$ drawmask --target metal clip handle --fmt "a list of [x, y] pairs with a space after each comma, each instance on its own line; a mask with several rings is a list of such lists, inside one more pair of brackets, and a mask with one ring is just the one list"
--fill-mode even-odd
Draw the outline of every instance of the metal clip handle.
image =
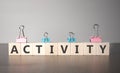
[[69, 32], [69, 36], [70, 38], [74, 38], [74, 33], [73, 32]]
[[24, 25], [20, 25], [19, 28], [19, 38], [24, 37], [25, 37], [24, 32]]
[[44, 37], [48, 38], [46, 37], [48, 37], [48, 33], [46, 31], [44, 34]]
[[94, 32], [94, 36], [99, 36], [99, 24], [94, 24], [93, 26]]

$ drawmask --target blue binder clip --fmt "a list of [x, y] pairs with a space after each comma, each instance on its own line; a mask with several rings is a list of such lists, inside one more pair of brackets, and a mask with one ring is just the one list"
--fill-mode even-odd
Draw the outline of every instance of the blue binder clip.
[[41, 41], [43, 43], [49, 43], [50, 41], [50, 37], [49, 39], [48, 34], [49, 33], [45, 32], [43, 37]]
[[70, 43], [76, 42], [76, 38], [74, 38], [74, 34], [75, 35], [73, 32], [69, 32], [69, 37], [68, 35], [67, 41]]

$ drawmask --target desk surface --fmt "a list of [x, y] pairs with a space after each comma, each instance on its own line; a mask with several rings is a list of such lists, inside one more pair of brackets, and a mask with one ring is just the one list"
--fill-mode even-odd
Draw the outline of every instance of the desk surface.
[[111, 55], [109, 56], [8, 56], [8, 44], [0, 44], [0, 73], [120, 73], [120, 44], [118, 43], [112, 43], [111, 46], [110, 50]]

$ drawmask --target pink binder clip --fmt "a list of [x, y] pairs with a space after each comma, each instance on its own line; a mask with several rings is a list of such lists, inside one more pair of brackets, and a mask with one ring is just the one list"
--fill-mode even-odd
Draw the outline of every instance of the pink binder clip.
[[90, 39], [90, 42], [94, 43], [98, 43], [102, 42], [102, 39], [99, 35], [99, 31], [98, 33], [99, 29], [99, 25], [98, 24], [94, 24], [93, 28], [94, 30], [94, 37], [93, 35]]
[[19, 29], [20, 31], [19, 32], [19, 36], [16, 40], [17, 43], [26, 43], [27, 41], [27, 39], [24, 34], [24, 25], [20, 25]]
[[98, 43], [102, 42], [102, 38], [99, 36], [95, 36], [91, 37], [91, 40], [89, 40], [93, 43]]

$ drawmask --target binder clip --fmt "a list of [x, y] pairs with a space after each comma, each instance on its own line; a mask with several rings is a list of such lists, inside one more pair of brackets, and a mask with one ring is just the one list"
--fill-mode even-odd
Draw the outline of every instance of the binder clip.
[[98, 43], [102, 42], [102, 39], [99, 35], [99, 24], [95, 24], [93, 25], [94, 35], [90, 38], [90, 42], [94, 43]]
[[69, 34], [67, 40], [70, 44], [71, 43], [76, 42], [76, 38], [74, 38], [74, 34], [75, 35], [73, 32], [69, 32]]
[[17, 39], [16, 40], [17, 43], [26, 43], [27, 41], [27, 39], [24, 34], [24, 25], [20, 25], [19, 28], [19, 35]]
[[46, 31], [44, 34], [41, 42], [44, 43], [49, 43], [50, 42], [50, 38], [48, 37], [48, 33]]

